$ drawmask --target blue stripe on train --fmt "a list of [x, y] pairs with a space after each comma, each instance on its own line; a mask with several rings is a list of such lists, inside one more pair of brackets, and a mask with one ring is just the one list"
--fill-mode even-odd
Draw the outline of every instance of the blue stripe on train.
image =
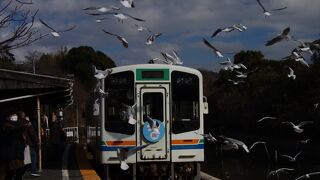
[[172, 145], [172, 150], [178, 150], [193, 149], [204, 149], [204, 144], [197, 144], [195, 145]]
[[[177, 150], [192, 149], [204, 149], [204, 144], [197, 144], [195, 145], [172, 145], [172, 150]], [[122, 148], [125, 146], [100, 146], [100, 151], [117, 151], [118, 148]]]

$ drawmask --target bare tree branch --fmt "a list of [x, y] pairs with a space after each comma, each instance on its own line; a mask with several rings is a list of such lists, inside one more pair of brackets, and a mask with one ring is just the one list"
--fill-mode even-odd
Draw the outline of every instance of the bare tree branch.
[[[24, 10], [22, 7], [26, 4], [30, 3], [22, 3], [18, 1], [19, 4], [14, 5], [13, 0], [10, 0], [0, 11], [0, 33], [5, 34], [4, 38], [0, 39], [0, 58], [6, 56], [2, 54], [8, 54], [11, 50], [30, 45], [34, 42], [42, 38], [47, 35], [41, 35], [34, 27], [35, 18], [38, 12], [38, 10], [32, 14], [29, 10]], [[10, 52], [10, 56], [12, 55]]]

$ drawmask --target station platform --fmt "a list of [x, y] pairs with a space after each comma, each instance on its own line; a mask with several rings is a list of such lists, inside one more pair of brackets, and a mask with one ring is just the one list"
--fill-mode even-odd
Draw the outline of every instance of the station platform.
[[[42, 170], [39, 177], [35, 177], [30, 175], [30, 171], [26, 171], [24, 176], [24, 180], [33, 180], [31, 179], [40, 180], [99, 180], [101, 179], [96, 171], [90, 162], [87, 158], [87, 155], [83, 145], [75, 143], [70, 144], [66, 144], [62, 145], [59, 149], [48, 147], [43, 155], [43, 159]], [[204, 180], [219, 180], [219, 179], [209, 175], [201, 171], [201, 179]]]
[[25, 180], [33, 179], [40, 180], [70, 180], [68, 179], [77, 180], [100, 180], [100, 178], [86, 157], [86, 153], [83, 146], [79, 144], [73, 143], [75, 144], [65, 144], [59, 148], [59, 150], [52, 148], [48, 148], [43, 155], [43, 165], [42, 170], [39, 177], [35, 177], [30, 175], [30, 171], [26, 171], [24, 177]]

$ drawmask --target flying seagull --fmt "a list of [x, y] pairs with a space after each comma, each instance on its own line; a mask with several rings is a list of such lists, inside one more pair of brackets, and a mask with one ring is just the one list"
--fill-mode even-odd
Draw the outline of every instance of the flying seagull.
[[97, 69], [96, 66], [92, 65], [92, 68], [95, 75], [94, 76], [98, 79], [100, 80], [105, 78], [112, 73], [112, 69], [108, 69], [102, 70]]
[[212, 136], [210, 132], [207, 134], [200, 134], [196, 132], [195, 133], [202, 136], [208, 140], [208, 141], [217, 142], [217, 139], [213, 136]]
[[133, 105], [132, 106], [124, 104], [124, 103], [121, 104], [125, 107], [125, 111], [123, 111], [124, 116], [128, 119], [128, 123], [132, 125], [136, 124], [137, 121], [136, 120], [134, 117], [136, 116], [136, 111], [137, 103], [136, 103]]
[[104, 12], [108, 12], [114, 10], [120, 10], [120, 8], [114, 6], [106, 7], [102, 7], [104, 6], [100, 7], [89, 7], [82, 9], [85, 10], [94, 10], [104, 13]]
[[51, 34], [55, 37], [59, 37], [61, 35], [58, 33], [70, 31], [74, 29], [76, 27], [74, 26], [73, 26], [69, 28], [64, 30], [60, 30], [58, 31], [51, 27], [46, 23], [42, 20], [40, 19], [38, 20], [45, 26], [51, 30], [52, 30]]
[[118, 159], [119, 159], [121, 164], [120, 167], [123, 170], [128, 170], [129, 167], [126, 161], [128, 157], [134, 154], [138, 151], [141, 150], [149, 145], [150, 144], [146, 144], [144, 145], [138, 146], [130, 148], [128, 147], [122, 148], [118, 148], [117, 151]]
[[148, 122], [150, 129], [150, 130], [155, 131], [159, 134], [160, 134], [160, 133], [159, 129], [160, 125], [156, 120], [147, 115], [146, 114], [145, 122]]
[[294, 73], [293, 69], [289, 67], [290, 73], [289, 71], [288, 77], [293, 79], [294, 81], [296, 77], [296, 75]]
[[280, 171], [282, 173], [288, 173], [288, 171], [292, 171], [295, 169], [287, 168], [279, 168], [279, 169], [269, 172], [268, 176], [267, 174], [267, 178], [268, 180], [270, 176], [278, 175], [277, 176], [278, 180], [279, 179], [279, 175]]
[[203, 39], [203, 43], [204, 41], [205, 45], [212, 49], [215, 54], [219, 57], [221, 57], [219, 58], [223, 57], [222, 53], [212, 45], [204, 38]]
[[263, 117], [256, 122], [260, 122], [267, 119], [278, 119], [275, 117], [274, 117], [267, 116]]
[[318, 172], [314, 172], [308, 173], [297, 178], [295, 180], [309, 179], [312, 177], [310, 176], [319, 175], [320, 175], [320, 171]]
[[101, 30], [107, 34], [117, 37], [117, 39], [121, 41], [123, 46], [126, 48], [128, 48], [128, 44], [127, 40], [123, 37], [109, 32], [105, 30]]
[[222, 135], [218, 136], [223, 140], [222, 148], [226, 150], [233, 149], [239, 149], [239, 147], [243, 148], [248, 154], [250, 152], [249, 149], [246, 144], [241, 141], [231, 138], [226, 137]]
[[137, 24], [135, 24], [136, 27], [139, 32], [145, 31], [152, 32], [152, 31], [147, 28]]
[[120, 2], [124, 7], [129, 8], [134, 8], [135, 7], [134, 4], [133, 0], [120, 0]]
[[[257, 0], [257, 1], [259, 5], [262, 9], [263, 10], [263, 14], [266, 16], [270, 16], [272, 14], [267, 10], [265, 8], [260, 1], [261, 0]], [[270, 11], [277, 11], [282, 10], [287, 8], [288, 7], [283, 7], [281, 8], [273, 9]]]
[[103, 14], [114, 14], [112, 15], [118, 19], [118, 21], [119, 21], [123, 23], [123, 21], [129, 18], [133, 19], [137, 21], [145, 21], [145, 20], [138, 18], [135, 17], [126, 13], [109, 12], [108, 12]]
[[173, 49], [172, 54], [173, 52], [173, 56], [167, 53], [165, 53], [161, 52], [161, 53], [165, 59], [167, 65], [168, 64], [175, 65], [179, 65], [183, 64], [182, 60], [181, 59]]
[[290, 162], [295, 162], [297, 157], [302, 153], [301, 152], [297, 153], [294, 157], [288, 155], [280, 154], [282, 156], [288, 158]]
[[288, 35], [290, 31], [290, 27], [288, 27], [284, 29], [281, 34], [272, 39], [268, 41], [267, 41], [265, 45], [268, 46], [270, 46], [283, 40], [285, 39], [289, 40], [287, 39], [291, 39], [292, 38]]
[[235, 30], [239, 30], [237, 31], [242, 32], [246, 30], [247, 28], [247, 27], [239, 23], [240, 24], [235, 24], [230, 27], [220, 28], [217, 29], [211, 36], [211, 38], [215, 37], [218, 33], [223, 32], [230, 32]]
[[305, 121], [301, 122], [297, 125], [293, 124], [292, 122], [286, 121], [281, 123], [284, 124], [292, 126], [295, 132], [297, 133], [301, 133], [305, 130], [300, 128], [302, 127], [302, 126], [307, 124], [311, 124], [314, 122], [312, 121]]
[[245, 83], [245, 81], [235, 81], [231, 79], [228, 79], [228, 81], [233, 83], [234, 85], [238, 85], [240, 83]]
[[151, 45], [156, 39], [157, 38], [163, 34], [161, 33], [157, 33], [150, 35], [147, 39], [147, 40], [146, 44], [149, 45]]

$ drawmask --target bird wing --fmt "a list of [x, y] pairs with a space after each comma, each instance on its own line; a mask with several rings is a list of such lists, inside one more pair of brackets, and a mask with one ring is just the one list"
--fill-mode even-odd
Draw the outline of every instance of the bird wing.
[[39, 21], [45, 26], [55, 32], [58, 32], [56, 30], [51, 27], [41, 19], [39, 17]]
[[214, 37], [223, 30], [221, 28], [220, 29], [219, 27], [211, 36], [212, 39]]
[[259, 5], [263, 10], [265, 13], [266, 10], [260, 1], [261, 0], [257, 0], [257, 1]]
[[302, 121], [304, 122], [300, 122], [298, 125], [298, 127], [300, 127], [307, 124], [312, 124], [314, 122], [312, 121]]
[[140, 21], [145, 21], [145, 20], [138, 18], [135, 17], [131, 15], [124, 13], [123, 14], [135, 20]]
[[283, 38], [282, 36], [278, 36], [268, 41], [267, 42], [265, 45], [266, 46], [270, 46], [276, 43], [281, 41]]
[[282, 10], [287, 8], [288, 7], [284, 7], [280, 8], [273, 9], [270, 11], [277, 11]]
[[121, 41], [123, 46], [126, 48], [128, 48], [128, 42], [127, 41], [124, 37], [118, 36], [117, 35], [117, 39]]
[[267, 142], [260, 141], [256, 141], [258, 142], [254, 142], [250, 148], [249, 147], [250, 151], [254, 146], [255, 148], [255, 145], [260, 144], [265, 144]]
[[294, 158], [288, 155], [280, 154], [282, 156], [287, 158], [291, 160], [294, 160]]
[[295, 73], [294, 72], [293, 69], [289, 67], [290, 73], [291, 74]]
[[216, 51], [218, 51], [215, 47], [210, 44], [204, 37], [203, 40], [203, 41], [205, 44], [206, 45], [212, 49]]
[[291, 122], [287, 121], [283, 122], [282, 123], [282, 124], [291, 125], [291, 126], [295, 126], [296, 125]]
[[146, 145], [137, 146], [129, 149], [128, 152], [128, 156], [129, 156], [144, 148], [148, 146], [149, 145], [151, 144], [144, 144]]
[[74, 25], [64, 30], [60, 30], [56, 32], [65, 32], [73, 30], [76, 26], [77, 25]]
[[33, 2], [32, 1], [28, 2], [23, 2], [19, 0], [14, 0], [17, 2], [21, 4], [33, 4]]
[[96, 10], [100, 8], [101, 7], [97, 7], [91, 6], [89, 7], [81, 9], [84, 10]]
[[107, 31], [103, 29], [101, 30], [107, 34], [118, 37], [119, 35], [114, 34]]
[[290, 31], [290, 27], [285, 28], [282, 32], [281, 35], [284, 36], [288, 35], [288, 34]]

